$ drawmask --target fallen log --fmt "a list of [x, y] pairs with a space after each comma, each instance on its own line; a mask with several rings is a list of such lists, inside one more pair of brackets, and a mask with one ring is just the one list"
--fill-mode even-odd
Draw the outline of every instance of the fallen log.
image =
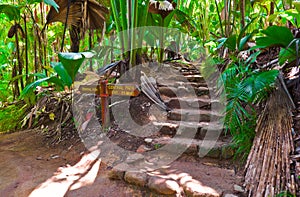
[[290, 170], [290, 165], [292, 162], [289, 155], [294, 151], [294, 146], [292, 136], [292, 126], [293, 121], [291, 112], [293, 108], [293, 104], [289, 98], [288, 94], [285, 90], [284, 85], [278, 81], [277, 89], [272, 93], [267, 102], [262, 114], [258, 117], [256, 128], [256, 136], [249, 154], [245, 168], [245, 181], [244, 185], [249, 197], [264, 197], [275, 196], [280, 193], [286, 191], [295, 194], [295, 183]]

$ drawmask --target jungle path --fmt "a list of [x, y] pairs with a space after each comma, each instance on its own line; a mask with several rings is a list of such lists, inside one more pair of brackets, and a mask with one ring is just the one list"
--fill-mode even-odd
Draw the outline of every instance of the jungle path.
[[[151, 192], [145, 188], [134, 186], [121, 181], [108, 179], [108, 170], [106, 165], [100, 161], [91, 161], [87, 156], [87, 152], [83, 144], [77, 139], [51, 147], [45, 146], [45, 138], [39, 134], [34, 130], [26, 130], [9, 134], [0, 135], [0, 196], [7, 197], [46, 196], [78, 196], [95, 197], [101, 196], [105, 197], [124, 196], [163, 196]], [[236, 175], [230, 166], [220, 161], [211, 162], [208, 158], [200, 161], [188, 156], [182, 157], [173, 163], [172, 167], [178, 169], [188, 174], [208, 187], [210, 187], [222, 195], [222, 194], [233, 192], [233, 184], [240, 184], [241, 177]]]

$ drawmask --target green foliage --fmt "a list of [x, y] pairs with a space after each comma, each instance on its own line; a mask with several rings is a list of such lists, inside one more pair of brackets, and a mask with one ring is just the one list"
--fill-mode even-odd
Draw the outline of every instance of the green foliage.
[[10, 21], [15, 20], [19, 20], [20, 18], [20, 8], [18, 6], [6, 4], [1, 4], [0, 7], [0, 13], [3, 13], [8, 17]]
[[252, 38], [255, 33], [257, 33], [257, 30], [255, 30], [250, 33], [248, 33], [246, 34], [247, 29], [249, 28], [252, 23], [256, 21], [256, 18], [255, 18], [250, 22], [243, 28], [241, 30], [238, 35], [236, 35], [234, 34], [227, 38], [225, 37], [218, 40], [220, 44], [219, 44], [218, 48], [224, 46], [231, 50], [232, 51], [240, 51], [244, 50], [246, 43]]
[[47, 77], [45, 74], [41, 73], [35, 75], [41, 78], [27, 85], [23, 90], [21, 94], [22, 99], [23, 98], [33, 92], [34, 89], [41, 84], [45, 82], [55, 84], [57, 88], [57, 90], [62, 90], [66, 87], [70, 88], [72, 85], [75, 79], [75, 77], [77, 73], [85, 58], [92, 58], [95, 54], [91, 52], [83, 52], [79, 53], [59, 53], [58, 55], [61, 62], [52, 62], [51, 65], [55, 72], [53, 76]]
[[0, 133], [3, 133], [13, 131], [21, 126], [20, 123], [23, 116], [26, 110], [27, 106], [21, 103], [17, 104], [15, 104], [6, 106], [4, 107], [0, 107], [0, 112], [1, 110], [0, 117]]
[[280, 192], [280, 193], [275, 196], [277, 197], [296, 197], [296, 195], [294, 195], [287, 191], [282, 191], [284, 192]]
[[[64, 78], [67, 77], [68, 74], [72, 81], [73, 82], [78, 71], [85, 58], [85, 56], [81, 53], [59, 53], [58, 56], [62, 64], [63, 65], [57, 65], [58, 67], [59, 68], [55, 71], [66, 71], [66, 73], [59, 72], [57, 73], [60, 74], [60, 73], [63, 75], [60, 77]], [[68, 84], [69, 88], [71, 84]]]
[[256, 39], [257, 47], [255, 48], [265, 48], [274, 46], [278, 46], [282, 48], [281, 49], [279, 55], [279, 64], [281, 65], [288, 61], [289, 62], [297, 61], [296, 65], [299, 65], [299, 45], [300, 39], [298, 38], [294, 38], [294, 37], [289, 29], [285, 27], [279, 26], [271, 26], [261, 32], [266, 36], [259, 37]]
[[293, 36], [291, 32], [288, 28], [280, 26], [271, 26], [266, 29], [267, 30], [263, 30], [260, 32], [266, 36], [260, 37], [259, 36], [256, 40], [256, 44], [262, 48], [264, 48], [274, 46], [287, 47], [293, 39]]
[[226, 115], [224, 123], [227, 129], [229, 130], [233, 137], [233, 140], [237, 146], [237, 154], [239, 155], [246, 156], [250, 149], [255, 135], [256, 113], [254, 106], [266, 98], [270, 92], [274, 87], [275, 82], [279, 72], [278, 70], [262, 71], [254, 70], [250, 68], [250, 66], [244, 63], [238, 63], [240, 64], [235, 64], [225, 70], [221, 75], [218, 82], [220, 87], [221, 83], [223, 83], [225, 88], [226, 100]]

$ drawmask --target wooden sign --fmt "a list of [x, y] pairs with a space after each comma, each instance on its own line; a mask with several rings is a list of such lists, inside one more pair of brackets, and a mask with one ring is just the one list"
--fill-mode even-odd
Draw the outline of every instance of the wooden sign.
[[79, 91], [82, 93], [87, 93], [94, 94], [92, 93], [99, 95], [100, 95], [100, 86], [98, 85], [80, 85], [79, 87]]
[[130, 96], [138, 96], [140, 92], [137, 85], [131, 84], [109, 84], [107, 85], [108, 93], [111, 97], [111, 95]]
[[101, 80], [103, 81], [99, 81], [100, 85], [80, 85], [78, 90], [82, 93], [87, 93], [99, 95], [101, 99], [101, 112], [102, 124], [103, 128], [108, 128], [110, 123], [109, 106], [109, 102], [108, 97], [113, 95], [126, 96], [137, 96], [141, 93], [140, 92], [138, 85], [134, 84], [108, 84], [107, 80]]
[[[107, 84], [107, 94], [110, 96], [114, 95], [125, 96], [138, 96], [140, 93], [138, 86], [135, 84]], [[88, 93], [100, 95], [101, 89], [99, 85], [83, 85], [79, 86], [79, 91], [82, 93]]]

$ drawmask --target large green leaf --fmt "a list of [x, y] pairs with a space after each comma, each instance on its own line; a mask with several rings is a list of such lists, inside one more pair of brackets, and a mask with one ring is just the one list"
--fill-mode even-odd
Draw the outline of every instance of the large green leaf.
[[69, 75], [71, 78], [73, 82], [78, 71], [85, 58], [81, 53], [59, 53], [58, 56], [66, 71]]
[[230, 37], [226, 38], [222, 38], [217, 41], [220, 43], [218, 47], [216, 48], [219, 48], [223, 46], [227, 47], [228, 48], [233, 51], [237, 50], [236, 49], [237, 43], [237, 38], [235, 34], [231, 35]]
[[171, 21], [171, 20], [173, 17], [176, 11], [177, 10], [173, 10], [165, 19], [164, 17], [163, 24], [164, 22], [163, 27], [168, 27]]
[[256, 41], [257, 46], [265, 47], [278, 46], [283, 47], [287, 47], [294, 38], [291, 32], [288, 28], [280, 26], [271, 26], [261, 32], [267, 36], [257, 38]]
[[61, 62], [51, 62], [51, 65], [56, 72], [60, 77], [64, 84], [68, 86], [68, 87], [72, 87], [71, 86], [73, 82], [73, 81], [65, 68]]
[[248, 41], [252, 36], [252, 34], [248, 34], [239, 40], [238, 41], [238, 50], [241, 51], [245, 48], [246, 44]]
[[246, 91], [247, 97], [247, 102], [252, 103], [256, 103], [260, 101], [266, 97], [269, 91], [276, 80], [277, 76], [278, 76], [279, 72], [278, 70], [271, 70], [269, 71], [259, 72], [252, 75], [247, 78], [243, 81], [242, 82], [242, 88]]
[[295, 60], [296, 60], [296, 51], [294, 50], [282, 48], [280, 51], [279, 56], [279, 64], [282, 65], [286, 62], [286, 61], [291, 62]]
[[51, 77], [46, 77], [35, 81], [26, 86], [22, 91], [20, 97], [23, 98], [30, 93], [32, 93], [37, 86], [44, 82], [51, 82], [60, 87], [62, 86], [62, 82], [57, 77], [53, 76]]
[[248, 40], [249, 39], [251, 38], [252, 34], [253, 33], [249, 34], [248, 34], [244, 37], [243, 37], [245, 33], [251, 24], [255, 21], [256, 21], [256, 18], [258, 17], [256, 17], [253, 19], [243, 28], [242, 29], [237, 38], [237, 45], [239, 50], [241, 51], [244, 47], [244, 46]]
[[19, 20], [20, 18], [20, 8], [18, 6], [14, 5], [4, 4], [0, 4], [0, 13], [4, 13], [9, 19], [10, 21], [15, 20]]

